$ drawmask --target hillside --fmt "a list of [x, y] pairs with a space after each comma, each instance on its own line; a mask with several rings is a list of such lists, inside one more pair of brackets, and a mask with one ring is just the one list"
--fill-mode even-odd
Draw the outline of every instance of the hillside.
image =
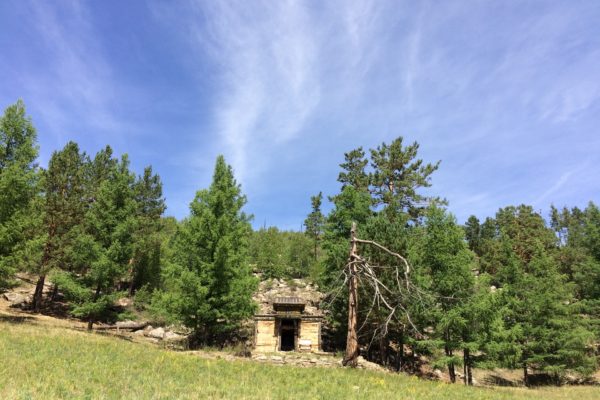
[[597, 398], [598, 387], [570, 387], [537, 389], [533, 390], [509, 388], [472, 388], [422, 380], [412, 377], [361, 370], [306, 368], [262, 364], [254, 361], [211, 359], [200, 358], [193, 353], [181, 353], [165, 350], [149, 344], [134, 343], [115, 337], [86, 333], [77, 325], [64, 320], [57, 324], [54, 319], [33, 317], [0, 311], [0, 398], [7, 399], [43, 398], [47, 399], [70, 398], [119, 398], [242, 399], [282, 399], [286, 398], [307, 399], [345, 399], [350, 398], [373, 399], [389, 398], [450, 399], [502, 399], [506, 398], [525, 399], [529, 398], [562, 399], [577, 398], [581, 400]]

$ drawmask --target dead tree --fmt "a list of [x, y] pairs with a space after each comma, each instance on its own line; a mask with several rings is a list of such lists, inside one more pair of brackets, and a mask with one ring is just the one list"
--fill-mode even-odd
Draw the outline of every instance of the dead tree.
[[346, 366], [356, 367], [359, 353], [357, 330], [358, 292], [358, 287], [357, 264], [359, 260], [357, 252], [356, 223], [353, 222], [351, 229], [351, 248], [349, 256], [348, 269], [349, 276], [347, 276], [349, 290], [348, 313], [348, 330], [345, 356], [343, 360], [343, 365]]
[[[342, 363], [346, 366], [356, 367], [359, 353], [358, 334], [358, 293], [359, 283], [369, 287], [373, 292], [370, 309], [367, 314], [367, 318], [374, 309], [385, 310], [387, 315], [383, 322], [377, 329], [380, 337], [386, 336], [391, 322], [398, 319], [398, 314], [403, 313], [410, 326], [418, 332], [411, 320], [408, 311], [403, 302], [407, 300], [416, 290], [409, 280], [410, 266], [407, 260], [399, 254], [388, 249], [375, 241], [360, 239], [356, 237], [356, 224], [353, 222], [351, 230], [349, 259], [345, 269], [345, 282], [348, 286], [349, 291], [348, 310], [348, 331], [345, 356]], [[371, 265], [369, 261], [358, 254], [358, 244], [363, 244], [375, 247], [396, 259], [398, 263], [386, 266]], [[392, 278], [390, 283], [384, 283], [380, 277], [378, 271], [386, 271]]]

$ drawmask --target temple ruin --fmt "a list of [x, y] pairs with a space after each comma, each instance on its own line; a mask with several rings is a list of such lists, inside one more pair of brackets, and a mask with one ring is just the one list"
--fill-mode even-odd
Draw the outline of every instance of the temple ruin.
[[[255, 324], [254, 341], [254, 351], [261, 352], [296, 351], [307, 352], [317, 352], [322, 350], [321, 331], [323, 315], [318, 306], [322, 296], [314, 287], [301, 281], [297, 280], [292, 287], [281, 281], [277, 281], [274, 288], [268, 289], [263, 286], [256, 297], [260, 306], [260, 311], [254, 317]], [[300, 287], [295, 285], [305, 285]]]

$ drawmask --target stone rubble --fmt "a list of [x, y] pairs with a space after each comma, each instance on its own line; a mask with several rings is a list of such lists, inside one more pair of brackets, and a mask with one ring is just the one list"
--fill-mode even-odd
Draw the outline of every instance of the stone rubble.
[[324, 297], [323, 293], [319, 292], [319, 287], [315, 284], [308, 283], [307, 281], [300, 279], [282, 280], [284, 279], [271, 279], [269, 280], [262, 280], [253, 298], [259, 304], [259, 310], [258, 314], [269, 314], [273, 312], [272, 304], [274, 299], [278, 297], [299, 297], [306, 301], [305, 312], [310, 315], [322, 315], [322, 311], [318, 308]]

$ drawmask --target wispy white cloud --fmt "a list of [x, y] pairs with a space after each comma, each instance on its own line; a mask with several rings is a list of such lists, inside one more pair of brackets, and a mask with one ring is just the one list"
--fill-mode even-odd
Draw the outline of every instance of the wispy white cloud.
[[266, 164], [268, 160], [264, 155], [278, 146], [296, 137], [319, 102], [321, 90], [318, 74], [318, 39], [313, 36], [309, 12], [300, 2], [253, 3], [243, 2], [194, 3], [195, 13], [190, 21], [197, 45], [220, 66], [218, 88], [214, 105], [214, 123], [231, 162], [235, 167], [237, 176], [243, 181], [253, 178]]
[[[191, 35], [199, 62], [204, 62], [207, 55], [218, 68], [213, 107], [214, 125], [226, 154], [236, 170], [236, 175], [247, 185], [250, 181], [254, 187], [260, 186], [262, 173], [272, 166], [267, 155], [283, 151], [285, 145], [306, 135], [307, 127], [317, 115], [345, 103], [348, 111], [366, 83], [365, 76], [371, 67], [383, 55], [377, 41], [382, 26], [381, 18], [385, 13], [385, 3], [374, 1], [327, 3], [317, 10], [306, 2], [296, 1], [262, 2], [225, 1], [221, 2], [190, 2], [188, 8], [177, 13], [170, 11], [171, 17], [186, 20], [182, 31]], [[166, 10], [156, 9], [155, 15], [164, 20]]]
[[[127, 149], [142, 155], [141, 147], [147, 150], [143, 163], [163, 163], [170, 176], [165, 187], [171, 203], [178, 205], [181, 217], [195, 190], [208, 184], [215, 153], [224, 153], [243, 185], [257, 219], [285, 218], [294, 229], [303, 218], [309, 195], [321, 190], [329, 195], [339, 189], [335, 179], [344, 152], [361, 145], [368, 148], [402, 135], [421, 144], [420, 155], [427, 161], [442, 159], [442, 166], [435, 176], [432, 194], [446, 196], [459, 219], [471, 213], [488, 216], [501, 206], [534, 198], [539, 204], [562, 195], [565, 188], [576, 185], [587, 193], [597, 193], [597, 178], [586, 176], [586, 183], [572, 167], [600, 144], [595, 133], [600, 95], [600, 44], [597, 33], [598, 7], [594, 3], [559, 1], [533, 7], [527, 4], [441, 3], [374, 0], [293, 1], [237, 0], [151, 3], [147, 6], [93, 5], [66, 1], [25, 3], [28, 28], [23, 30], [32, 47], [21, 70], [2, 59], [0, 65], [18, 79], [9, 96], [20, 93], [56, 136], [78, 130], [78, 141], [127, 143]], [[118, 46], [106, 32], [108, 28], [131, 39]], [[139, 45], [140, 57], [119, 57]], [[130, 17], [139, 18], [139, 25], [129, 26]], [[130, 137], [144, 130], [144, 136]], [[114, 12], [120, 17], [113, 25]]]
[[125, 139], [121, 134], [127, 125], [116, 117], [116, 110], [113, 106], [118, 97], [116, 80], [110, 65], [103, 53], [88, 10], [83, 3], [75, 1], [64, 1], [58, 5], [45, 2], [33, 2], [27, 4], [31, 18], [30, 22], [39, 50], [45, 59], [43, 65], [30, 66], [30, 70], [23, 71], [20, 77], [24, 94], [30, 104], [45, 121], [50, 132], [54, 134], [58, 142], [63, 142], [67, 135], [73, 134], [74, 127], [81, 129], [91, 127], [104, 133], [109, 138], [103, 139], [113, 143]]
[[571, 180], [571, 177], [584, 170], [584, 166], [579, 166], [570, 170], [563, 172], [555, 182], [551, 186], [532, 202], [533, 206], [543, 205], [547, 205], [543, 203], [552, 197], [554, 195], [564, 188], [567, 183]]

